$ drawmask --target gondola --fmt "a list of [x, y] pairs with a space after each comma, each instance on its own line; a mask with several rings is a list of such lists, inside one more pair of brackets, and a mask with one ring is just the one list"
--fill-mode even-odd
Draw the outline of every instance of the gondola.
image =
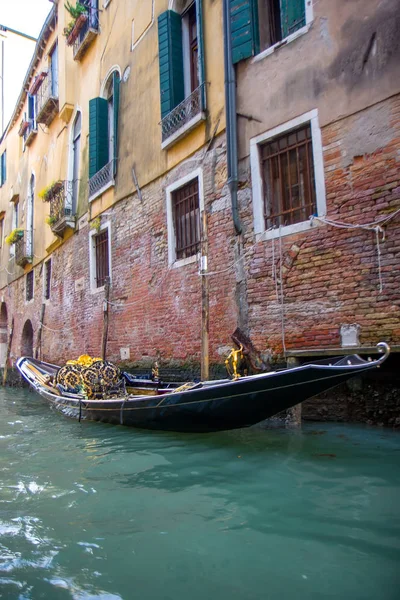
[[34, 390], [46, 399], [51, 405], [64, 414], [73, 418], [147, 429], [187, 432], [209, 432], [249, 427], [338, 385], [355, 376], [379, 367], [389, 355], [390, 347], [382, 341], [377, 346], [378, 351], [384, 355], [374, 360], [365, 360], [356, 354], [317, 361], [292, 368], [236, 378], [183, 384], [165, 384], [148, 380], [122, 377], [123, 385], [107, 397], [89, 398], [81, 393], [69, 393], [61, 391], [53, 382], [60, 367], [28, 357], [18, 358], [16, 365], [17, 369]]

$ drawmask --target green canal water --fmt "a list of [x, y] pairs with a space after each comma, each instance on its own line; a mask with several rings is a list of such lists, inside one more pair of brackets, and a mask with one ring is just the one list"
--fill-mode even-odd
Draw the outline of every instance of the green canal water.
[[396, 600], [400, 595], [400, 433], [368, 427], [318, 424], [304, 426], [301, 431], [259, 428], [205, 435], [192, 435], [154, 432], [72, 421], [50, 409], [44, 401], [28, 390], [0, 390], [0, 597], [5, 599], [148, 600], [256, 600], [307, 599]]

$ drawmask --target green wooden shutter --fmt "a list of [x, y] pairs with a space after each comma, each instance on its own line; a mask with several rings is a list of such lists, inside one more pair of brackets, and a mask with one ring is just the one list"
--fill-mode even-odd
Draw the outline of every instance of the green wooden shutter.
[[184, 99], [183, 55], [182, 42], [182, 33], [181, 16], [174, 11], [168, 10], [160, 15], [158, 19], [159, 59], [160, 83], [161, 107], [161, 117], [163, 118]]
[[117, 171], [118, 157], [118, 130], [119, 108], [120, 86], [120, 79], [118, 71], [114, 71], [113, 76], [113, 128], [114, 138], [113, 142], [114, 172], [114, 176]]
[[281, 19], [282, 39], [306, 25], [305, 6], [305, 0], [280, 0], [281, 8]]
[[230, 0], [230, 8], [231, 20], [230, 25], [231, 29], [232, 51], [232, 61], [234, 64], [240, 61], [256, 54], [259, 52], [259, 34], [258, 11], [257, 0]]
[[0, 159], [0, 186], [2, 186], [6, 181], [6, 151], [4, 151]]
[[99, 170], [107, 164], [108, 160], [108, 105], [107, 100], [99, 97], [89, 100], [89, 178], [93, 177]]

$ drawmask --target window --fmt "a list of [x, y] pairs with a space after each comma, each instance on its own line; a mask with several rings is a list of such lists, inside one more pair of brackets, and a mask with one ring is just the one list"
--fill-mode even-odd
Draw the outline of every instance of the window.
[[168, 231], [169, 257], [169, 264], [174, 264], [177, 266], [191, 262], [196, 259], [197, 254], [200, 250], [201, 234], [201, 212], [204, 208], [202, 174], [201, 170], [198, 170], [167, 187], [167, 209]]
[[195, 179], [173, 193], [172, 198], [175, 238], [175, 252], [177, 260], [189, 257], [197, 253], [200, 248], [200, 229], [199, 206], [198, 181], [199, 180]]
[[81, 112], [78, 111], [74, 121], [72, 136], [72, 205], [64, 207], [70, 210], [74, 216], [76, 212], [78, 200], [79, 184], [80, 155], [81, 139], [81, 125], [82, 121], [81, 116]]
[[312, 2], [305, 0], [243, 0], [239, 3], [235, 0], [230, 0], [231, 6], [231, 29], [233, 62], [235, 63], [254, 55], [276, 44], [301, 30], [312, 21]]
[[264, 192], [264, 212], [265, 228], [284, 226], [307, 220], [316, 210], [316, 206], [313, 163], [312, 154], [311, 125], [307, 124], [300, 128], [273, 139], [268, 143], [260, 147]]
[[[12, 230], [18, 228], [19, 224], [19, 196], [16, 196], [16, 198], [13, 203], [12, 222]], [[15, 256], [15, 244], [10, 245], [10, 255], [11, 257]]]
[[310, 216], [325, 214], [326, 207], [321, 134], [318, 123], [318, 112], [314, 110], [254, 138], [250, 141], [250, 157], [253, 193], [254, 226], [256, 234], [263, 234], [266, 239], [301, 231], [310, 227]]
[[4, 230], [4, 219], [5, 213], [3, 212], [0, 216], [0, 248], [4, 247], [3, 246]]
[[50, 299], [51, 279], [51, 259], [44, 263], [44, 297], [45, 301]]
[[49, 73], [51, 78], [50, 83], [51, 88], [49, 91], [51, 96], [58, 99], [58, 46], [56, 43], [50, 51], [49, 60]]
[[34, 218], [34, 209], [35, 187], [35, 177], [32, 173], [30, 180], [28, 191], [27, 206], [27, 210], [26, 233], [25, 231], [26, 239], [26, 248], [27, 256], [33, 256]]
[[117, 172], [118, 146], [118, 122], [119, 106], [120, 74], [115, 69], [106, 80], [104, 87], [103, 97], [93, 98], [89, 103], [89, 200], [92, 200], [114, 184], [114, 178]]
[[6, 169], [6, 151], [5, 151], [1, 154], [0, 161], [0, 187], [6, 182], [6, 178], [7, 174]]
[[201, 4], [200, 0], [192, 1], [176, 0], [174, 6], [179, 12], [168, 10], [161, 14], [158, 19], [159, 55], [160, 89], [162, 140], [162, 148], [166, 147], [192, 128], [204, 118], [205, 102], [204, 71]]
[[32, 300], [33, 299], [34, 285], [34, 273], [32, 269], [26, 276], [26, 301], [28, 302]]
[[90, 261], [91, 287], [94, 291], [102, 289], [106, 282], [106, 278], [111, 278], [111, 250], [110, 227], [108, 223], [101, 226], [100, 230], [91, 232], [90, 241]]

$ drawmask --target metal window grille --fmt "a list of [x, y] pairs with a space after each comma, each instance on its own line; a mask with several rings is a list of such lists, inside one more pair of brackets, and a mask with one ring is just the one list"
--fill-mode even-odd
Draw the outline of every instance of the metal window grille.
[[109, 261], [108, 238], [108, 228], [95, 236], [94, 240], [95, 244], [96, 272], [96, 287], [104, 287], [106, 279], [109, 275]]
[[172, 193], [172, 198], [176, 246], [175, 250], [177, 259], [181, 259], [189, 257], [197, 253], [200, 248], [200, 220], [199, 197], [198, 180], [197, 178]]
[[312, 150], [311, 127], [309, 123], [303, 127], [274, 139], [261, 147], [261, 157], [264, 188], [264, 216], [266, 229], [293, 224], [307, 220], [311, 215], [316, 213], [316, 199]]
[[34, 274], [33, 270], [26, 275], [26, 300], [29, 301], [33, 299], [33, 284], [34, 280], [33, 278]]
[[45, 263], [45, 283], [44, 296], [46, 300], [50, 299], [50, 294], [51, 274], [51, 260], [50, 260]]

